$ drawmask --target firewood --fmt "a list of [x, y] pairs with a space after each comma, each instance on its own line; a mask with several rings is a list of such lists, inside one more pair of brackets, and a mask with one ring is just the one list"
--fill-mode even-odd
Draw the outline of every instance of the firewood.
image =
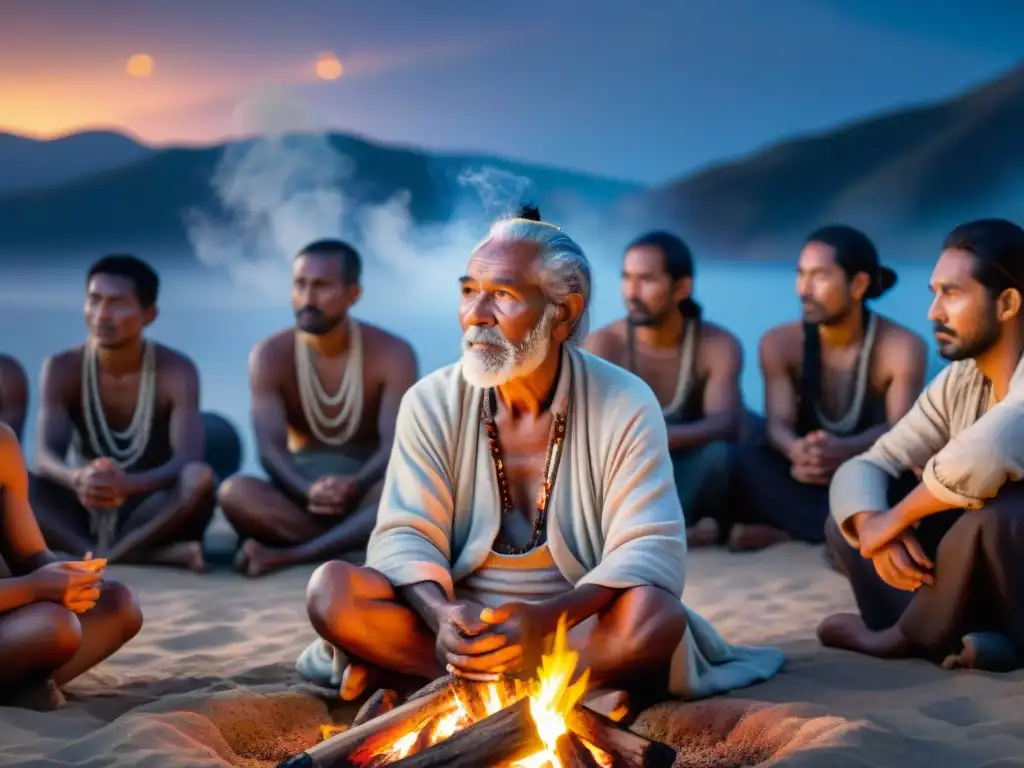
[[485, 766], [506, 765], [543, 750], [545, 746], [538, 733], [530, 711], [528, 698], [522, 700], [457, 732], [447, 739], [421, 752], [414, 754], [390, 764], [395, 768], [481, 768]]
[[559, 737], [556, 744], [555, 752], [563, 768], [601, 768], [591, 753], [573, 733], [569, 732]]
[[487, 683], [479, 683], [463, 679], [456, 679], [452, 687], [454, 692], [473, 723], [482, 720], [487, 716], [485, 697]]
[[372, 719], [393, 709], [397, 701], [397, 693], [390, 689], [378, 689], [375, 693], [371, 695], [358, 711], [350, 726], [356, 727]]
[[387, 750], [398, 738], [411, 731], [417, 731], [438, 714], [446, 714], [455, 710], [456, 702], [450, 687], [439, 687], [433, 692], [407, 702], [381, 715], [311, 747], [305, 751], [278, 764], [278, 768], [349, 768], [368, 764], [374, 755]]
[[676, 754], [674, 749], [662, 743], [649, 740], [620, 726], [609, 718], [593, 711], [584, 706], [577, 706], [566, 715], [567, 726], [572, 733], [598, 747], [612, 756], [615, 768], [671, 768], [675, 760]]

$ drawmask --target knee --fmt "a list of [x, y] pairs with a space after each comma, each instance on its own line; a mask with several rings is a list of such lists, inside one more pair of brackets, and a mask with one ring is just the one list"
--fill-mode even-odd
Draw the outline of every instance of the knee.
[[191, 501], [197, 502], [205, 500], [213, 500], [215, 496], [216, 477], [211, 467], [203, 462], [191, 462], [182, 469], [179, 478], [179, 483], [182, 495]]
[[126, 643], [137, 635], [143, 626], [143, 615], [140, 607], [132, 591], [126, 586], [120, 582], [112, 580], [106, 580], [103, 584], [101, 595], [95, 609], [116, 620], [121, 629], [122, 637], [122, 643]]
[[824, 533], [826, 548], [834, 563], [842, 569], [842, 564], [846, 562], [852, 557], [861, 558], [859, 550], [853, 547], [846, 539], [835, 519], [831, 515], [825, 520]]
[[32, 605], [29, 609], [25, 629], [27, 643], [33, 650], [33, 658], [37, 659], [47, 666], [55, 668], [61, 666], [72, 658], [80, 650], [82, 639], [82, 629], [78, 618], [72, 611], [58, 604], [46, 602]]
[[251, 490], [253, 483], [258, 482], [255, 478], [239, 475], [234, 475], [221, 483], [216, 494], [218, 504], [227, 516], [231, 516], [237, 513], [243, 513], [249, 506], [246, 500], [251, 496]]
[[702, 475], [718, 478], [724, 478], [729, 475], [733, 453], [733, 445], [723, 441], [715, 441], [705, 445], [701, 450]]
[[686, 631], [687, 623], [686, 612], [679, 598], [660, 588], [646, 586], [629, 589], [617, 601], [615, 612], [619, 614], [615, 633], [615, 644], [623, 658], [650, 661], [653, 665], [669, 661]]
[[342, 621], [343, 617], [350, 619], [355, 603], [354, 597], [358, 590], [362, 569], [343, 561], [329, 561], [318, 567], [312, 575], [307, 587], [307, 613], [315, 629], [322, 634], [321, 630], [327, 630], [332, 636], [339, 637], [343, 635], [345, 621]]

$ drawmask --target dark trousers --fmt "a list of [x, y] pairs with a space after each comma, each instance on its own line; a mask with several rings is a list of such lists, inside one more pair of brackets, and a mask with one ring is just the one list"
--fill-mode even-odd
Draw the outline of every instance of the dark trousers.
[[731, 446], [724, 442], [716, 441], [689, 449], [670, 453], [675, 483], [687, 526], [691, 526], [704, 517], [719, 519], [728, 503], [731, 483]]
[[923, 586], [913, 593], [898, 590], [881, 581], [872, 563], [846, 542], [834, 521], [830, 520], [826, 529], [828, 548], [836, 565], [849, 579], [861, 616], [868, 627], [877, 631], [897, 625], [905, 638], [921, 651], [921, 656], [939, 661], [960, 649], [962, 636], [975, 631], [997, 631], [1009, 637], [1019, 649], [1024, 650], [1024, 483], [1005, 484], [997, 497], [978, 510], [952, 510], [923, 519], [914, 533], [934, 564], [934, 585]]

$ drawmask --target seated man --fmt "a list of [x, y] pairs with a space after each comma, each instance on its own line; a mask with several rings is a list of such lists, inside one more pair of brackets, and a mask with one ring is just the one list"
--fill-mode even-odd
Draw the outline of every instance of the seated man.
[[270, 481], [242, 475], [231, 478], [220, 487], [219, 504], [243, 542], [235, 562], [238, 569], [252, 577], [286, 566], [344, 556], [361, 560], [375, 522], [381, 484], [391, 451], [399, 401], [417, 377], [416, 359], [409, 343], [379, 328], [354, 320], [349, 311], [360, 296], [360, 257], [353, 247], [340, 241], [326, 240], [309, 244], [293, 261], [292, 305], [297, 327], [278, 332], [254, 347], [250, 360], [253, 423], [259, 456]]
[[[955, 666], [994, 668], [1019, 665], [1024, 639], [1024, 435], [1024, 230], [1005, 220], [982, 220], [958, 226], [947, 238], [930, 280], [935, 296], [929, 315], [941, 356], [952, 362], [927, 388], [910, 412], [864, 454], [846, 462], [835, 474], [830, 491], [831, 517], [827, 533], [834, 560], [849, 578], [861, 615], [841, 614], [824, 620], [817, 631], [823, 644], [881, 657], [919, 656]], [[922, 479], [895, 507], [886, 502], [887, 486], [909, 469]]]
[[441, 677], [449, 667], [459, 675], [533, 674], [545, 640], [564, 613], [594, 686], [622, 686], [640, 679], [656, 679], [680, 697], [707, 696], [769, 678], [784, 664], [777, 649], [730, 648], [705, 621], [682, 606], [686, 548], [681, 508], [673, 484], [664, 419], [652, 390], [636, 377], [575, 347], [586, 331], [591, 282], [589, 263], [576, 243], [529, 208], [532, 218], [499, 221], [473, 253], [463, 279], [459, 318], [464, 331], [462, 361], [432, 373], [413, 386], [403, 400], [377, 521], [363, 569], [338, 560], [319, 567], [308, 587], [308, 608], [313, 626], [329, 647], [341, 648], [349, 662], [342, 677], [342, 697], [356, 698], [378, 669], [423, 679]]
[[99, 259], [88, 272], [85, 311], [89, 339], [83, 344], [55, 354], [44, 362], [41, 375], [41, 403], [38, 421], [37, 464], [31, 478], [32, 504], [49, 546], [77, 556], [91, 550], [112, 562], [159, 563], [201, 570], [205, 567], [201, 541], [215, 505], [215, 473], [203, 462], [204, 432], [199, 408], [199, 384], [196, 366], [183, 354], [145, 338], [144, 330], [157, 316], [159, 278], [150, 266], [133, 256], [117, 255]]
[[22, 436], [28, 408], [28, 380], [24, 369], [16, 359], [7, 355], [0, 354], [0, 422], [9, 426], [20, 440]]
[[108, 657], [137, 634], [142, 626], [142, 616], [129, 590], [115, 581], [103, 580], [101, 563], [61, 562], [47, 549], [29, 503], [27, 472], [17, 438], [9, 427], [0, 424], [0, 550], [5, 573], [0, 574], [0, 706], [14, 704], [47, 709], [64, 703], [58, 688]]
[[728, 330], [701, 320], [701, 307], [692, 299], [694, 267], [691, 252], [680, 238], [665, 232], [652, 232], [634, 241], [626, 250], [621, 277], [628, 317], [590, 334], [584, 348], [639, 375], [651, 386], [661, 405], [668, 428], [669, 446], [676, 486], [688, 526], [688, 545], [696, 546], [714, 543], [718, 537], [718, 522], [730, 491], [728, 443], [737, 441], [744, 413], [739, 383], [743, 355], [739, 341]]
[[841, 462], [864, 451], [908, 411], [923, 387], [927, 357], [924, 341], [913, 332], [869, 310], [865, 302], [882, 296], [897, 281], [894, 271], [880, 265], [874, 245], [860, 231], [834, 224], [812, 233], [800, 255], [796, 287], [803, 306], [803, 320], [768, 330], [760, 343], [760, 359], [764, 378], [767, 445], [746, 445], [736, 448], [733, 470], [736, 494], [731, 509], [729, 543], [733, 549], [757, 549], [788, 538], [821, 544], [828, 512], [828, 482]]

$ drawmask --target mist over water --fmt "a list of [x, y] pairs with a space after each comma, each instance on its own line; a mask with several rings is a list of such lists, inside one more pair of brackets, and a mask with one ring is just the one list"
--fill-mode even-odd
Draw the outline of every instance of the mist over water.
[[[523, 202], [533, 200], [530, 180], [497, 168], [465, 168], [458, 179], [467, 213], [444, 226], [419, 227], [410, 213], [410, 196], [403, 192], [378, 205], [367, 206], [347, 191], [353, 163], [334, 149], [310, 107], [283, 89], [261, 91], [238, 106], [237, 117], [242, 129], [263, 138], [229, 147], [210, 182], [227, 215], [187, 211], [186, 222], [198, 266], [161, 267], [160, 314], [149, 335], [188, 354], [200, 368], [203, 408], [223, 412], [244, 431], [246, 471], [257, 470], [251, 442], [247, 364], [250, 349], [265, 336], [294, 323], [289, 305], [291, 257], [312, 240], [335, 237], [355, 242], [363, 257], [363, 297], [352, 314], [407, 338], [417, 351], [421, 375], [458, 359], [461, 334], [457, 321], [458, 283], [472, 249], [486, 231], [487, 221], [514, 211]], [[39, 367], [47, 355], [83, 341], [84, 272], [99, 253], [57, 260], [78, 267], [0, 272], [0, 351], [15, 355], [30, 374], [33, 389], [30, 418], [26, 431], [26, 451], [33, 451]], [[757, 341], [768, 327], [795, 318], [800, 308], [794, 294], [795, 258], [788, 264], [723, 261], [697, 252], [696, 297], [705, 307], [705, 316], [737, 333], [744, 346], [743, 392], [748, 407], [762, 412], [763, 389], [757, 362]], [[593, 265], [595, 290], [591, 327], [598, 327], [622, 315], [619, 280], [622, 242], [609, 242], [593, 211], [579, 209], [574, 215], [554, 221], [583, 246]], [[931, 262], [898, 264], [898, 286], [874, 306], [879, 310], [930, 339], [926, 313], [930, 298], [927, 285]], [[180, 258], [165, 260], [157, 248], [137, 254], [158, 264], [181, 264]]]

